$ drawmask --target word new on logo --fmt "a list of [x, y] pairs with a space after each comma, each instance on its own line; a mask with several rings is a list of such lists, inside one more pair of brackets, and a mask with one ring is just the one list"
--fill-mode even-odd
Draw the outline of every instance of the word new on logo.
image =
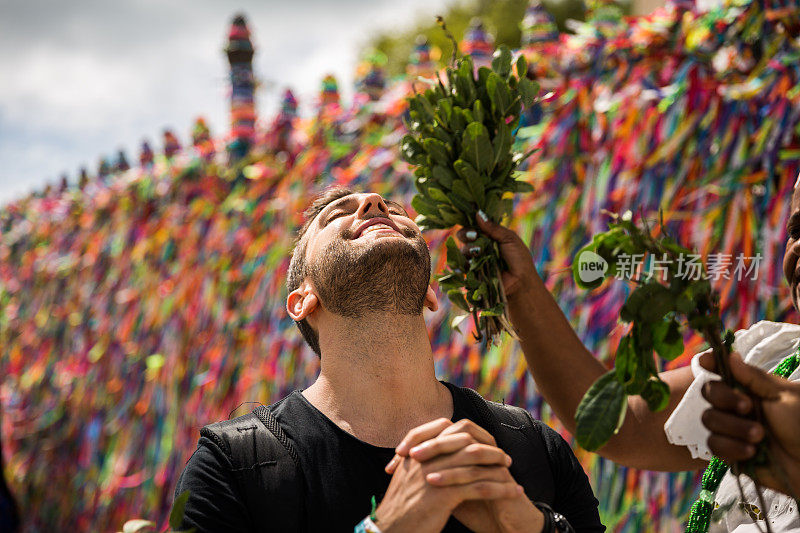
[[590, 283], [604, 276], [608, 269], [608, 263], [603, 257], [591, 251], [584, 251], [578, 256], [579, 270], [579, 277], [583, 283]]

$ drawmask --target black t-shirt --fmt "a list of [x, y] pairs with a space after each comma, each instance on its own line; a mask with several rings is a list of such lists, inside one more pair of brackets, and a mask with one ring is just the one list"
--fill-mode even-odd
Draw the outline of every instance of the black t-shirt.
[[[273, 406], [273, 413], [297, 451], [304, 476], [304, 505], [306, 510], [307, 530], [311, 532], [352, 532], [355, 525], [370, 513], [372, 495], [380, 502], [392, 477], [384, 472], [384, 467], [394, 455], [394, 449], [375, 446], [364, 442], [340, 428], [316, 408], [297, 390]], [[198, 448], [189, 460], [176, 488], [176, 495], [188, 489], [192, 493], [185, 509], [184, 527], [196, 527], [198, 532], [253, 531], [242, 499], [239, 495], [223, 452], [209, 439], [201, 437]], [[603, 531], [597, 511], [597, 504], [583, 470], [566, 442], [550, 428], [543, 426], [543, 435], [555, 485], [554, 508], [566, 516], [576, 531]], [[454, 394], [453, 421], [466, 418], [478, 422], [473, 406], [460, 395]], [[471, 531], [451, 517], [443, 531], [450, 533]], [[522, 486], [536, 481], [516, 479]], [[256, 530], [271, 531], [266, 524]], [[452, 391], [453, 385], [445, 383]]]

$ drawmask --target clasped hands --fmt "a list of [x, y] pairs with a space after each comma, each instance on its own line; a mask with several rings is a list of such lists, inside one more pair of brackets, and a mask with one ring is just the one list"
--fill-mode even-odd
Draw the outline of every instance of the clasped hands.
[[511, 457], [498, 447], [492, 435], [476, 424], [466, 419], [454, 423], [443, 418], [422, 425], [410, 431], [396, 448], [396, 454], [386, 467], [386, 471], [393, 476], [386, 493], [376, 511], [379, 526], [383, 533], [412, 531], [421, 533], [442, 531], [451, 515], [472, 530], [481, 533], [540, 532], [544, 522], [543, 515], [527, 498], [522, 487], [516, 483], [509, 471]]

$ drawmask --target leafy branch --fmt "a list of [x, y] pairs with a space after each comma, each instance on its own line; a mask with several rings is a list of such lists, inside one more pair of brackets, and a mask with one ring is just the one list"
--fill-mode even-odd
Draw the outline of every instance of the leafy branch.
[[[670, 393], [668, 385], [660, 379], [654, 353], [669, 362], [684, 352], [683, 331], [687, 327], [701, 335], [711, 348], [718, 373], [729, 386], [739, 388], [731, 373], [729, 361], [734, 335], [731, 331], [723, 332], [718, 296], [710, 285], [702, 262], [692, 263], [696, 270], [690, 273], [687, 258], [694, 257], [690, 250], [681, 246], [669, 235], [654, 237], [646, 223], [642, 229], [632, 221], [631, 213], [627, 212], [621, 217], [613, 214], [608, 231], [595, 235], [592, 241], [579, 251], [572, 266], [574, 279], [580, 287], [589, 289], [600, 286], [607, 277], [629, 278], [637, 284], [620, 310], [620, 320], [630, 324], [629, 332], [620, 340], [613, 369], [598, 379], [585, 394], [576, 411], [576, 439], [581, 446], [590, 451], [598, 450], [617, 432], [624, 422], [628, 395], [641, 395], [651, 411], [661, 411], [668, 405]], [[770, 463], [766, 438], [761, 444], [755, 457], [745, 463], [730, 465], [734, 473], [748, 473], [755, 481], [754, 468]], [[642, 274], [637, 267], [648, 258], [653, 266], [657, 263], [662, 275]], [[765, 509], [761, 486], [756, 482], [759, 504]], [[764, 418], [759, 401], [755, 399], [757, 420]], [[736, 476], [741, 496], [744, 501], [743, 488]], [[766, 530], [772, 531], [767, 520]]]
[[[573, 275], [577, 284], [583, 288], [596, 288], [608, 277], [625, 277], [626, 271], [632, 279], [637, 273], [637, 259], [643, 261], [648, 256], [658, 262], [662, 276], [648, 275], [633, 279], [637, 285], [620, 310], [620, 318], [631, 325], [629, 332], [621, 339], [617, 352], [614, 369], [602, 377], [588, 390], [576, 412], [576, 437], [580, 445], [588, 450], [596, 450], [605, 444], [623, 423], [627, 406], [627, 395], [641, 395], [651, 411], [662, 411], [669, 402], [669, 387], [659, 376], [654, 353], [669, 362], [684, 352], [682, 322], [702, 335], [712, 348], [717, 365], [727, 383], [732, 384], [728, 361], [732, 335], [723, 336], [717, 295], [713, 291], [701, 263], [695, 263], [696, 271], [693, 276], [688, 276], [686, 258], [692, 255], [691, 251], [681, 246], [669, 236], [654, 237], [648, 228], [639, 228], [629, 216], [614, 216], [608, 231], [595, 235], [592, 241], [579, 251], [573, 264]], [[608, 266], [603, 275], [588, 277], [586, 253], [596, 254]]]
[[[416, 221], [422, 229], [445, 229], [458, 225], [475, 228], [477, 212], [481, 209], [490, 219], [499, 222], [513, 211], [513, 194], [533, 191], [531, 184], [516, 179], [516, 169], [530, 153], [524, 155], [513, 152], [515, 132], [523, 107], [534, 105], [540, 86], [527, 78], [527, 63], [522, 55], [512, 66], [512, 53], [502, 45], [493, 53], [492, 68], [481, 67], [476, 70], [470, 56], [456, 57], [455, 51], [450, 65], [445, 70], [445, 80], [438, 76], [425, 91], [408, 98], [409, 108], [408, 133], [401, 142], [401, 156], [413, 166], [417, 192], [411, 206], [420, 214]], [[471, 246], [473, 258], [469, 259], [463, 255], [452, 238], [447, 241], [447, 270], [436, 278], [455, 306], [474, 317], [478, 341], [486, 338], [497, 341], [502, 330], [514, 334], [507, 312], [500, 272], [505, 267], [495, 242], [481, 235]], [[440, 26], [451, 39], [443, 20], [439, 19]]]

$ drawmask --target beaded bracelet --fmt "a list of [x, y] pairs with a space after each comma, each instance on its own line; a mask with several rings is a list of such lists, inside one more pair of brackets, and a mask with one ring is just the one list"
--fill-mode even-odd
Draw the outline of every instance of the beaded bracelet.
[[[724, 476], [728, 469], [728, 465], [718, 457], [713, 457], [703, 474], [701, 484], [701, 491], [697, 500], [692, 505], [686, 528], [686, 533], [706, 533], [710, 526], [712, 513], [715, 507], [715, 495]], [[800, 346], [797, 352], [784, 358], [775, 369], [774, 374], [787, 379], [800, 364]]]

